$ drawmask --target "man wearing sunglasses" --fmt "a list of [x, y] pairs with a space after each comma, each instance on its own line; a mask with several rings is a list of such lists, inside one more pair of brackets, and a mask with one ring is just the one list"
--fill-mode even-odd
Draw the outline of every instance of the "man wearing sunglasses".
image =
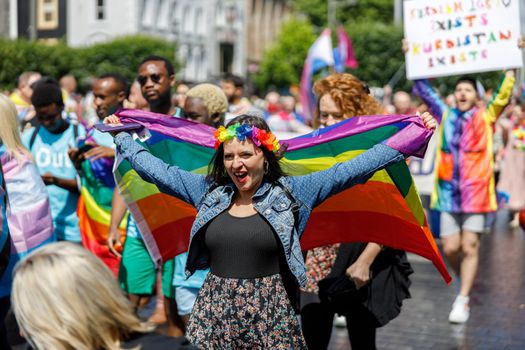
[[64, 107], [61, 89], [56, 81], [48, 78], [43, 78], [35, 84], [31, 100], [36, 113], [37, 126], [26, 131], [22, 136], [24, 145], [30, 150], [44, 182], [47, 186], [55, 233], [58, 240], [66, 240], [79, 243], [81, 241], [76, 210], [79, 194], [76, 177], [76, 170], [68, 156], [68, 149], [75, 146], [77, 137], [86, 134], [83, 126], [69, 123], [62, 115]]
[[145, 58], [140, 64], [138, 70], [138, 75], [137, 80], [141, 87], [141, 92], [148, 103], [151, 112], [177, 116], [179, 110], [176, 106], [172, 105], [171, 93], [171, 89], [175, 84], [174, 68], [171, 62], [164, 57], [151, 55]]
[[[154, 292], [157, 276], [157, 272], [141, 236], [137, 224], [131, 214], [128, 219], [126, 238], [122, 252], [122, 258], [119, 273], [119, 283], [121, 287], [128, 295], [136, 310], [147, 301]], [[182, 115], [181, 109], [172, 105], [171, 90], [175, 83], [174, 69], [172, 63], [166, 58], [159, 56], [146, 56], [139, 65], [137, 80], [141, 88], [142, 95], [148, 103], [148, 109], [152, 112], [178, 117]], [[149, 321], [153, 323], [162, 323], [168, 320], [167, 334], [171, 336], [183, 336], [185, 329], [186, 319], [181, 317], [175, 299], [175, 289], [172, 283], [174, 273], [175, 259], [164, 262], [161, 271], [161, 285], [164, 298], [164, 311], [162, 316], [156, 309]], [[117, 228], [122, 220], [126, 211], [126, 204], [116, 191], [113, 196], [110, 230], [107, 241], [108, 247], [115, 255], [119, 255], [118, 248], [120, 248], [120, 234]]]

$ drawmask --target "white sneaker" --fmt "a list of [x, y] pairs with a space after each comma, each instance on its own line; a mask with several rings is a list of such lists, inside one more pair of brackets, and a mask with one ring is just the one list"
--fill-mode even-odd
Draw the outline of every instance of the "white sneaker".
[[455, 300], [453, 304], [452, 309], [449, 315], [449, 322], [454, 323], [465, 323], [469, 318], [470, 313], [469, 302], [469, 297], [458, 295]]
[[334, 323], [333, 321], [334, 326], [339, 327], [346, 327], [346, 318], [345, 316], [341, 316], [336, 314], [334, 318]]

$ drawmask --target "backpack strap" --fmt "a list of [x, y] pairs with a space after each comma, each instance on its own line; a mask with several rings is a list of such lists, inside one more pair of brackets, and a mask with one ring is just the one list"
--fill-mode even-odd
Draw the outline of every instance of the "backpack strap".
[[35, 128], [31, 136], [29, 143], [29, 151], [31, 152], [37, 136], [39, 132], [40, 128], [40, 124], [38, 124]]
[[77, 141], [79, 134], [79, 129], [78, 124], [74, 123], [76, 124], [73, 124], [73, 131], [75, 143]]

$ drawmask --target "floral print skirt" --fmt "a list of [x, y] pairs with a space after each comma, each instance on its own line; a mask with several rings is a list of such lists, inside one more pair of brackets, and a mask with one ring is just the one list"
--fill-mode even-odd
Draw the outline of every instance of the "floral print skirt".
[[209, 273], [195, 303], [189, 322], [186, 335], [193, 344], [203, 349], [307, 349], [299, 323], [284, 287], [280, 274], [259, 278], [248, 279], [226, 278], [219, 277]]

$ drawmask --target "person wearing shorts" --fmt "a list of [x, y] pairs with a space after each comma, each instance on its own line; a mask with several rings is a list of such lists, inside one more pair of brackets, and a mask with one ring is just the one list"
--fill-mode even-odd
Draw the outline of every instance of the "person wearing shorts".
[[187, 323], [188, 320], [199, 292], [210, 269], [202, 270], [198, 270], [191, 276], [188, 279], [185, 274], [185, 266], [187, 258], [187, 253], [182, 253], [174, 258], [175, 264], [173, 278], [173, 286], [175, 290], [175, 297], [178, 313], [183, 319]]
[[[126, 238], [124, 245], [118, 279], [121, 287], [126, 293], [136, 295], [150, 295], [154, 294], [157, 275], [155, 265], [149, 254], [136, 224], [131, 215], [128, 215], [128, 224]], [[161, 269], [162, 277], [162, 290], [164, 297], [172, 299], [175, 297], [175, 289], [172, 284], [172, 280], [174, 271], [174, 259], [164, 262]]]
[[507, 70], [498, 88], [494, 92], [493, 97], [485, 106], [481, 106], [476, 81], [467, 76], [461, 77], [456, 81], [454, 95], [457, 105], [451, 108], [443, 101], [427, 80], [415, 80], [414, 91], [429, 107], [431, 113], [440, 120], [435, 166], [435, 184], [431, 198], [431, 208], [441, 212], [441, 240], [444, 254], [459, 279], [460, 289], [449, 315], [449, 323], [466, 323], [470, 316], [469, 297], [478, 268], [480, 239], [480, 233], [485, 232], [486, 217], [497, 210], [495, 187], [492, 141], [493, 135], [493, 125], [509, 101], [515, 80], [515, 71]]

